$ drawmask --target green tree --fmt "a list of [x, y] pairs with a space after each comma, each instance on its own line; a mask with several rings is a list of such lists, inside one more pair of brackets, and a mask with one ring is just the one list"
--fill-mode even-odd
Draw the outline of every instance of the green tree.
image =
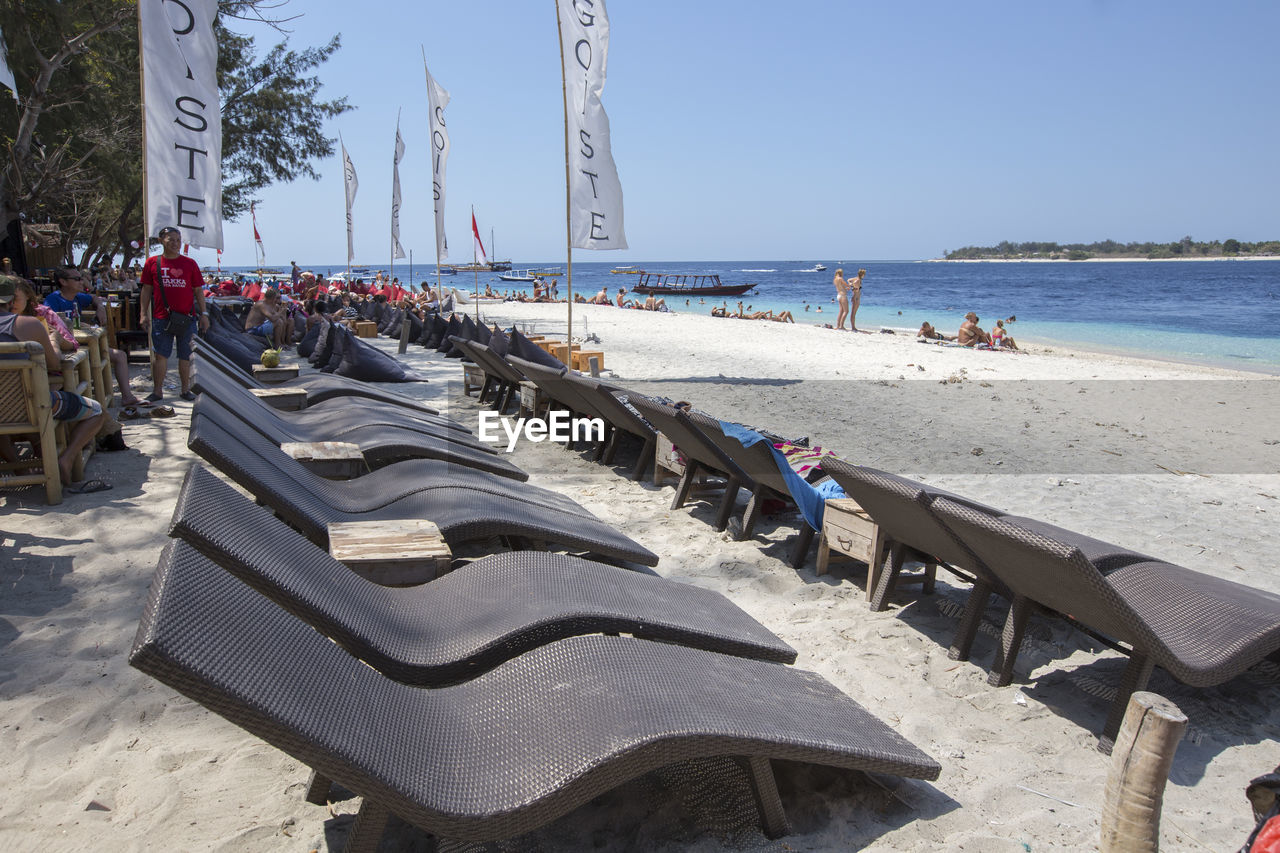
[[[55, 221], [65, 229], [67, 260], [85, 265], [119, 255], [126, 264], [137, 251], [131, 244], [142, 236], [141, 118], [136, 1], [132, 0], [0, 0], [0, 20], [22, 101], [15, 126], [7, 109], [0, 109], [0, 134], [7, 156], [0, 172], [0, 216], [6, 225], [22, 212], [31, 221]], [[340, 47], [337, 36], [325, 46], [293, 52], [283, 40], [259, 59], [253, 37], [229, 29], [228, 20], [249, 21], [283, 32], [279, 0], [221, 0], [217, 27], [223, 138], [223, 216], [233, 221], [246, 211], [256, 192], [276, 182], [316, 176], [314, 160], [333, 155], [334, 140], [323, 135], [324, 122], [351, 109], [344, 98], [322, 102], [314, 71]]]
[[1232, 255], [1237, 255], [1240, 251], [1240, 242], [1233, 238], [1223, 241], [1222, 247], [1225, 254]]

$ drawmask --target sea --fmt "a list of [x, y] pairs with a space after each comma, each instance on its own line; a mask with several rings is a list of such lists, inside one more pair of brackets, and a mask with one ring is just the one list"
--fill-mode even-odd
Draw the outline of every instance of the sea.
[[[981, 327], [989, 330], [999, 318], [1017, 341], [1216, 366], [1280, 375], [1280, 260], [947, 263], [926, 261], [875, 261], [807, 259], [790, 261], [634, 262], [630, 268], [665, 273], [717, 274], [725, 284], [754, 283], [756, 289], [740, 298], [754, 310], [792, 311], [797, 323], [834, 324], [837, 310], [832, 278], [838, 266], [850, 277], [860, 268], [867, 269], [857, 321], [860, 328], [914, 333], [926, 319], [943, 332], [954, 334], [969, 310], [979, 314]], [[631, 290], [635, 276], [610, 272], [618, 265], [605, 262], [574, 262], [573, 291], [589, 297], [604, 286], [614, 299], [620, 286]], [[738, 297], [704, 299], [667, 298], [670, 310], [706, 312], [723, 304], [736, 311]], [[478, 275], [480, 289], [490, 284], [495, 290], [531, 292], [531, 285], [500, 281], [496, 272]], [[434, 267], [417, 266], [408, 280], [408, 267], [394, 271], [406, 281], [434, 280]], [[468, 272], [441, 279], [465, 292], [476, 278]], [[564, 268], [563, 262], [516, 263], [514, 268]], [[320, 264], [302, 268], [337, 273], [345, 266]], [[563, 275], [558, 280], [562, 298], [567, 288]]]

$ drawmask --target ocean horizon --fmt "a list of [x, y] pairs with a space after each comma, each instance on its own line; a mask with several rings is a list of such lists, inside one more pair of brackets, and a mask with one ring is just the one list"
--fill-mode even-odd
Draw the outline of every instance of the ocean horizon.
[[[1229, 261], [1027, 261], [965, 262], [808, 259], [779, 261], [635, 261], [625, 265], [651, 272], [717, 274], [725, 284], [756, 283], [756, 289], [740, 299], [755, 310], [791, 311], [797, 323], [834, 324], [837, 310], [832, 276], [839, 265], [851, 276], [860, 266], [867, 269], [858, 321], [861, 327], [912, 333], [926, 320], [944, 332], [954, 334], [968, 310], [978, 313], [982, 327], [990, 330], [996, 319], [1018, 318], [1005, 324], [1013, 337], [1024, 342], [1215, 366], [1278, 375], [1280, 364], [1280, 259]], [[574, 260], [574, 292], [589, 296], [604, 286], [613, 299], [619, 287], [631, 288], [633, 276], [610, 273], [619, 263]], [[460, 274], [442, 280], [465, 291], [476, 281], [497, 291], [532, 292], [529, 284], [501, 281], [496, 273]], [[734, 311], [739, 297], [698, 300], [668, 299], [670, 310], [707, 312], [723, 304]], [[435, 263], [410, 265], [395, 266], [395, 275], [418, 284], [435, 273]], [[563, 261], [513, 261], [514, 268], [565, 268]], [[302, 268], [328, 274], [346, 270], [346, 265], [313, 264]], [[225, 272], [251, 272], [254, 267], [224, 267]], [[565, 278], [559, 278], [561, 296], [567, 291]], [[817, 262], [826, 265], [826, 271], [814, 271]]]

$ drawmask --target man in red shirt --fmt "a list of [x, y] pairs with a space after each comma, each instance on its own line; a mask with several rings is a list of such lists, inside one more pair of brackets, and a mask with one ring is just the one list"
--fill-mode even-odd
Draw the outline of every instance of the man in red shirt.
[[[152, 363], [153, 392], [146, 400], [154, 403], [163, 399], [163, 382], [175, 339], [177, 343], [182, 400], [192, 401], [190, 361], [196, 324], [203, 333], [210, 326], [205, 302], [203, 277], [198, 264], [192, 259], [180, 254], [182, 238], [178, 228], [169, 226], [161, 229], [158, 236], [163, 248], [163, 254], [147, 258], [141, 277], [141, 304], [150, 306], [149, 312], [144, 309], [141, 319], [142, 327], [150, 331], [153, 352]], [[169, 329], [170, 315], [179, 313], [195, 317], [197, 321], [177, 335]]]

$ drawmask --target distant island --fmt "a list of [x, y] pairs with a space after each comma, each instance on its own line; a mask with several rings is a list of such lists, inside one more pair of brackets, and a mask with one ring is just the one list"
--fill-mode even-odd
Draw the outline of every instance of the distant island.
[[1085, 244], [1060, 244], [1053, 242], [1032, 242], [1012, 243], [1006, 240], [993, 247], [970, 246], [944, 253], [944, 260], [1079, 260], [1102, 259], [1145, 259], [1156, 260], [1182, 258], [1188, 259], [1207, 258], [1238, 258], [1280, 256], [1280, 240], [1260, 242], [1244, 242], [1234, 239], [1208, 242], [1196, 241], [1188, 236], [1171, 243], [1135, 242], [1123, 244], [1110, 240]]

